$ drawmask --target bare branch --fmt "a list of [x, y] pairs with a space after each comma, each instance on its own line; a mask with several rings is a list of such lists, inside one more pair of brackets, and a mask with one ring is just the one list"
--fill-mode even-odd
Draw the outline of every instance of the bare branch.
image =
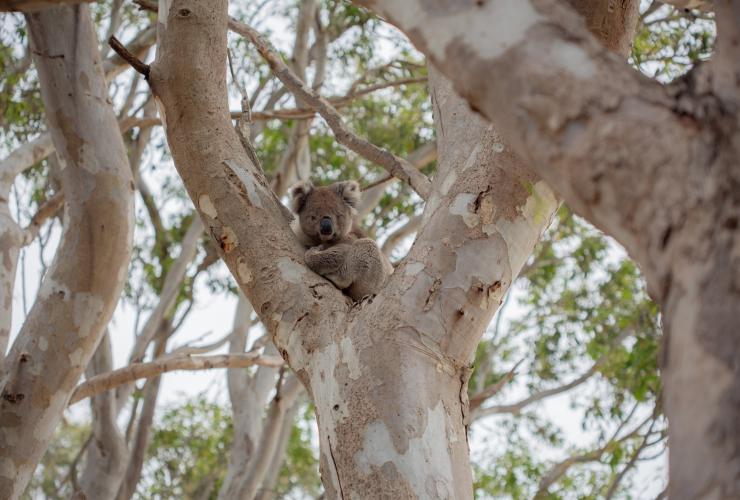
[[150, 69], [149, 65], [145, 64], [133, 54], [112, 34], [108, 40], [108, 42], [111, 48], [125, 61], [148, 80]]
[[524, 357], [514, 365], [499, 381], [484, 388], [470, 399], [470, 407], [473, 411], [478, 408], [488, 399], [499, 393], [514, 377], [518, 368], [524, 360]]
[[40, 135], [36, 138], [12, 151], [7, 157], [0, 162], [0, 182], [3, 186], [11, 184], [16, 176], [31, 166], [45, 158], [54, 151], [54, 146], [49, 132]]
[[601, 447], [582, 454], [569, 457], [562, 461], [555, 464], [541, 479], [538, 490], [534, 497], [536, 499], [542, 499], [547, 498], [549, 488], [563, 476], [572, 466], [584, 463], [600, 461], [603, 455], [618, 444], [633, 438], [639, 435], [640, 431], [647, 422], [652, 420], [654, 422], [654, 412], [647, 418], [635, 426], [633, 430], [621, 437], [617, 437], [623, 427], [630, 419], [634, 413], [637, 406], [635, 406], [628, 416], [620, 424], [609, 440]]
[[141, 360], [148, 345], [154, 337], [163, 318], [169, 314], [174, 304], [187, 270], [188, 266], [195, 256], [197, 251], [197, 244], [203, 232], [204, 227], [200, 218], [195, 216], [183, 239], [179, 255], [169, 268], [164, 280], [158, 304], [152, 312], [138, 337], [131, 354], [131, 361], [137, 361]]
[[233, 333], [229, 331], [229, 333], [218, 339], [208, 344], [202, 345], [184, 345], [174, 349], [165, 356], [169, 357], [174, 357], [200, 355], [210, 352], [219, 348], [231, 339]]
[[[379, 179], [366, 185], [362, 190], [362, 197], [357, 210], [360, 217], [367, 215], [378, 203], [382, 197], [388, 185], [397, 178], [386, 174]], [[437, 144], [435, 140], [422, 145], [408, 155], [408, 160], [416, 169], [421, 169], [437, 159]]]
[[[594, 362], [590, 369], [577, 378], [566, 384], [553, 388], [541, 391], [530, 396], [516, 403], [505, 405], [498, 405], [480, 409], [473, 414], [475, 419], [481, 418], [489, 415], [505, 413], [516, 414], [520, 412], [523, 408], [537, 402], [568, 391], [573, 388], [585, 382], [593, 376], [606, 362], [611, 354], [610, 350]], [[633, 330], [625, 329], [612, 341], [612, 346], [617, 346], [626, 338], [634, 334]]]
[[390, 234], [388, 236], [380, 248], [388, 257], [398, 245], [408, 236], [418, 231], [421, 226], [422, 219], [422, 215], [415, 215], [402, 225]]
[[23, 230], [24, 234], [24, 245], [30, 244], [36, 237], [42, 225], [50, 218], [55, 216], [63, 206], [64, 202], [64, 193], [60, 191], [56, 193], [43, 204], [39, 208], [32, 218], [28, 226]]
[[70, 399], [70, 405], [95, 394], [115, 388], [119, 386], [133, 382], [139, 379], [152, 378], [167, 372], [181, 370], [192, 371], [222, 368], [243, 368], [255, 365], [277, 367], [282, 366], [284, 362], [280, 357], [246, 353], [244, 354], [229, 354], [209, 356], [189, 356], [163, 359], [142, 363], [135, 363], [120, 369], [104, 374], [93, 377], [77, 387]]
[[293, 73], [270, 43], [252, 28], [234, 20], [229, 20], [229, 27], [234, 31], [248, 38], [255, 46], [262, 56], [269, 64], [273, 72], [294, 95], [303, 100], [309, 105], [317, 110], [333, 131], [338, 142], [366, 159], [383, 167], [396, 177], [410, 184], [422, 198], [427, 198], [430, 187], [430, 182], [425, 176], [413, 168], [409, 162], [381, 148], [358, 136], [348, 128], [338, 111], [324, 98], [315, 91], [307, 87], [305, 83]]
[[[154, 26], [149, 26], [140, 32], [133, 38], [125, 44], [128, 52], [138, 59], [144, 58], [149, 50], [154, 44], [156, 40], [156, 30]], [[129, 62], [117, 54], [113, 54], [103, 61], [103, 69], [106, 74], [106, 79], [109, 81], [114, 77], [124, 71], [129, 67]]]
[[635, 465], [640, 455], [646, 448], [654, 426], [657, 420], [653, 419], [639, 446], [635, 450], [632, 454], [631, 458], [622, 470], [616, 475], [611, 483], [605, 496], [605, 500], [611, 500], [616, 492], [621, 482], [625, 476]]

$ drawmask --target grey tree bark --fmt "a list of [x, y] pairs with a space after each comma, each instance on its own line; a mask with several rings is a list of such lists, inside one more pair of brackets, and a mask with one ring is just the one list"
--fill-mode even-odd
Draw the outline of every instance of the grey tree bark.
[[0, 435], [0, 497], [18, 499], [47, 446], [73, 388], [94, 353], [113, 311], [122, 288], [131, 250], [133, 221], [132, 179], [116, 118], [109, 101], [96, 40], [87, 6], [53, 8], [26, 16], [49, 127], [61, 164], [61, 186], [65, 195], [64, 230], [54, 263], [48, 272], [38, 296], [6, 360], [1, 382], [0, 420], [2, 424]]
[[[220, 243], [222, 255], [285, 358], [312, 395], [319, 420], [322, 477], [329, 497], [388, 495], [392, 497], [435, 496], [467, 498], [473, 495], [466, 436], [468, 363], [478, 341], [508, 287], [524, 263], [559, 202], [550, 189], [514, 155], [491, 127], [476, 119], [440, 78], [432, 82], [436, 120], [440, 124], [439, 173], [430, 186], [421, 231], [409, 255], [400, 265], [384, 291], [372, 300], [353, 305], [331, 286], [302, 267], [302, 251], [287, 230], [283, 211], [267, 188], [262, 172], [251, 162], [230, 127], [223, 83], [227, 18], [224, 2], [216, 0], [204, 4], [184, 0], [160, 3], [160, 45], [149, 79], [159, 102], [176, 165], [213, 238]], [[261, 45], [260, 50], [281, 75], [296, 84]], [[175, 56], [185, 50], [191, 56], [186, 60]]]
[[737, 498], [740, 494], [740, 431], [740, 349], [736, 341], [740, 303], [740, 165], [740, 114], [740, 2], [730, 0], [714, 1], [718, 33], [716, 52], [712, 60], [693, 69], [687, 76], [666, 87], [649, 81], [606, 52], [588, 31], [579, 17], [567, 6], [552, 0], [507, 1], [503, 0], [474, 3], [378, 0], [362, 2], [399, 26], [455, 84], [471, 105], [499, 126], [515, 150], [527, 155], [533, 166], [576, 211], [622, 243], [641, 266], [653, 298], [661, 304], [664, 324], [662, 371], [665, 386], [664, 403], [669, 420], [670, 498]]
[[[473, 495], [465, 428], [468, 363], [478, 341], [505, 292], [532, 249], [558, 203], [550, 190], [509, 155], [493, 130], [470, 115], [465, 105], [446, 88], [435, 88], [436, 110], [454, 108], [456, 112], [437, 114], [437, 120], [455, 119], [458, 111], [474, 118], [466, 131], [452, 129], [440, 151], [440, 173], [434, 181], [424, 217], [426, 223], [408, 258], [401, 264], [385, 290], [372, 301], [355, 304], [302, 266], [302, 250], [288, 230], [282, 209], [267, 188], [262, 174], [250, 161], [229, 126], [224, 80], [226, 5], [222, 0], [203, 3], [182, 0], [160, 6], [160, 45], [149, 79], [165, 119], [168, 141], [178, 169], [211, 234], [219, 242], [224, 259], [268, 329], [280, 351], [312, 395], [319, 420], [322, 474], [329, 497], [388, 495], [398, 497], [434, 495], [467, 498]], [[175, 56], [183, 50], [191, 56], [185, 60]], [[265, 238], [247, 238], [254, 234], [269, 235]], [[461, 137], [467, 147], [458, 147]]]
[[[128, 450], [123, 436], [119, 430], [116, 422], [117, 410], [114, 392], [105, 392], [91, 398], [93, 435], [85, 455], [86, 466], [80, 479], [79, 486], [86, 498], [93, 499], [110, 499], [114, 498], [126, 469]], [[112, 350], [109, 335], [106, 331], [86, 371], [88, 378], [104, 373], [110, 372], [113, 368]]]

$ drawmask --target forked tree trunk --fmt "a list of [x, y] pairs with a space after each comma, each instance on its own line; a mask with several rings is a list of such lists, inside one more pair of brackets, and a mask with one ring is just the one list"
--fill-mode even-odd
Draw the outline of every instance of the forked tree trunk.
[[132, 179], [116, 118], [108, 97], [98, 51], [98, 45], [87, 6], [55, 8], [27, 15], [34, 62], [38, 71], [47, 119], [61, 165], [61, 186], [65, 196], [64, 231], [53, 265], [48, 271], [35, 302], [7, 358], [1, 383], [0, 423], [0, 498], [14, 498], [21, 495], [49, 443], [69, 397], [97, 346], [114, 310], [124, 282], [130, 255], [133, 228]]
[[221, 244], [222, 256], [288, 362], [309, 391], [315, 404], [319, 427], [322, 478], [329, 498], [472, 498], [472, 483], [466, 434], [468, 365], [481, 335], [559, 204], [551, 190], [514, 155], [492, 128], [472, 114], [444, 80], [434, 73], [431, 83], [440, 138], [438, 171], [431, 188], [418, 239], [383, 291], [373, 299], [354, 304], [303, 266], [302, 250], [289, 231], [278, 203], [266, 187], [264, 177], [243, 151], [229, 121], [225, 82], [227, 6], [225, 0], [160, 2], [160, 47], [149, 78], [165, 122], [168, 140], [178, 170], [211, 235]]
[[[661, 304], [664, 323], [663, 361], [664, 403], [669, 422], [670, 498], [740, 498], [740, 315], [740, 67], [740, 1], [716, 0], [718, 40], [712, 60], [693, 69], [690, 74], [667, 87], [646, 79], [604, 52], [574, 12], [556, 0], [495, 0], [484, 2], [370, 0], [363, 2], [396, 24], [449, 76], [471, 105], [497, 124], [516, 150], [527, 153], [535, 168], [579, 213], [622, 243], [641, 266], [653, 298]], [[497, 40], [483, 37], [482, 33], [506, 34]]]

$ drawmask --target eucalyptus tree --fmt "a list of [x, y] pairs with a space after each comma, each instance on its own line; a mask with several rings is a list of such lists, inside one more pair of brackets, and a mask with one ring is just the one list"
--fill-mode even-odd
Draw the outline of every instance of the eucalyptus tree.
[[[634, 149], [655, 173], [672, 157], [678, 166], [683, 146], [665, 138], [677, 126], [669, 119], [665, 131], [650, 127], [650, 134], [622, 127], [646, 112], [629, 105], [631, 98], [660, 109], [666, 99], [646, 82], [623, 69], [635, 28], [678, 23], [676, 43], [689, 52], [670, 56], [661, 52], [668, 45], [650, 38], [652, 31], [641, 29], [631, 61], [645, 72], [666, 80], [706, 55], [712, 44], [711, 28], [700, 33], [680, 25], [689, 15], [654, 4], [639, 16], [637, 1], [617, 6], [572, 1], [576, 12], [553, 2], [484, 2], [446, 6], [376, 2], [370, 6], [401, 27], [433, 63], [428, 72], [430, 102], [417, 90], [427, 80], [422, 61], [407, 54], [385, 65], [369, 67], [374, 39], [390, 32], [368, 12], [341, 2], [302, 1], [293, 11], [291, 55], [283, 55], [256, 28], [264, 5], [228, 18], [226, 2], [162, 1], [157, 14], [146, 14], [116, 1], [93, 9], [101, 37], [118, 33], [120, 57], [102, 47], [114, 104], [108, 111], [110, 135], [120, 137], [128, 149], [131, 183], [145, 207], [139, 221], [151, 228], [151, 238], [136, 248], [126, 297], [139, 301], [143, 290], [154, 292], [129, 365], [113, 372], [105, 341], [74, 394], [74, 385], [103, 335], [107, 319], [94, 322], [94, 337], [76, 352], [74, 367], [47, 367], [61, 372], [64, 383], [53, 392], [59, 404], [43, 408], [5, 384], [3, 412], [29, 412], [21, 425], [44, 426], [30, 449], [10, 436], [10, 428], [2, 429], [7, 497], [20, 495], [67, 403], [94, 395], [92, 433], [70, 465], [73, 473], [83, 453], [82, 481], [71, 475], [73, 486], [94, 497], [130, 497], [142, 475], [152, 485], [146, 450], [153, 439], [151, 459], [181, 445], [171, 435], [151, 434], [158, 393], [158, 375], [174, 368], [227, 367], [234, 422], [228, 458], [195, 454], [208, 471], [178, 493], [225, 498], [265, 496], [291, 439], [292, 422], [307, 388], [318, 421], [321, 473], [327, 496], [472, 497], [474, 488], [468, 454], [468, 427], [494, 415], [511, 415], [546, 437], [551, 433], [526, 411], [537, 403], [597, 379], [606, 382], [608, 402], [592, 398], [584, 421], [600, 427], [601, 436], [590, 449], [570, 450], [562, 462], [538, 459], [534, 452], [515, 454], [521, 435], [514, 434], [497, 470], [476, 469], [476, 488], [492, 493], [549, 496], [557, 487], [612, 497], [648, 449], [665, 444], [665, 421], [656, 371], [657, 311], [647, 298], [634, 267], [626, 261], [604, 266], [608, 279], [588, 275], [594, 260], [608, 261], [605, 243], [563, 213], [557, 229], [535, 250], [563, 197], [578, 212], [621, 241], [645, 269], [652, 295], [670, 310], [671, 269], [655, 241], [674, 251], [679, 230], [643, 231], [636, 236], [640, 220], [657, 213], [652, 224], [677, 217], [680, 200], [666, 191], [665, 208], [639, 211], [651, 188], [665, 185], [640, 172], [645, 192], [634, 189], [635, 179], [619, 173], [636, 168]], [[380, 295], [355, 303], [303, 266], [303, 252], [288, 227], [290, 217], [278, 199], [293, 180], [371, 175], [360, 210], [371, 233], [385, 238], [384, 249], [398, 261], [394, 276]], [[170, 346], [172, 337], [193, 304], [192, 283], [200, 273], [208, 274], [218, 255], [244, 294], [230, 335], [207, 346]], [[70, 172], [65, 139], [56, 140], [68, 122], [47, 116], [56, 107], [39, 74], [50, 133], [20, 147], [2, 163], [4, 187], [56, 148], [62, 165], [50, 158], [43, 176]], [[29, 24], [81, 18], [88, 46], [80, 63], [78, 48], [62, 44], [60, 54], [29, 49], [37, 65], [95, 64], [98, 54], [87, 6], [61, 7], [28, 16]], [[35, 221], [22, 231], [7, 209], [0, 227], [13, 235], [4, 251], [12, 271], [3, 275], [5, 298], [11, 295], [19, 248], [39, 235], [36, 229], [64, 201], [67, 210], [80, 199], [72, 188], [52, 188]], [[161, 125], [184, 188], [164, 185], [164, 194], [148, 187], [141, 159], [150, 141], [163, 141], [150, 127]], [[485, 334], [508, 291], [521, 273], [533, 293], [524, 300], [533, 314]], [[26, 345], [38, 346], [43, 338], [30, 321], [19, 336], [6, 364], [6, 375], [28, 362]], [[325, 84], [332, 65], [360, 60], [347, 91]], [[192, 216], [188, 204], [174, 217], [164, 216], [159, 195], [189, 194], [198, 215]], [[500, 401], [527, 366], [529, 395], [513, 402]], [[672, 97], [680, 106], [669, 112], [697, 120], [685, 89]], [[535, 354], [522, 366], [517, 340], [530, 336]], [[611, 470], [573, 476], [579, 464], [611, 463]], [[396, 89], [399, 102], [365, 99], [373, 90]], [[39, 118], [40, 103], [31, 95], [17, 113]], [[510, 70], [491, 71], [482, 61], [505, 58]], [[228, 342], [230, 355], [197, 357]], [[26, 74], [28, 63], [20, 57], [8, 73]], [[506, 474], [528, 469], [511, 490]], [[125, 60], [139, 71], [117, 80]], [[117, 288], [107, 295], [104, 309], [110, 317]], [[561, 245], [557, 239], [575, 234], [577, 248]], [[148, 377], [142, 401], [133, 380]], [[214, 290], [232, 287], [228, 280], [210, 281]], [[584, 274], [579, 283], [563, 278], [577, 269]], [[117, 419], [129, 410], [129, 425], [119, 430]], [[152, 64], [142, 62], [157, 37]], [[58, 96], [71, 110], [83, 102]], [[65, 239], [77, 224], [64, 218]], [[416, 235], [409, 251], [395, 246]], [[158, 11], [152, 2], [136, 2], [144, 10]], [[32, 37], [51, 36], [53, 29], [31, 32]], [[591, 363], [580, 373], [575, 356]], [[444, 48], [469, 47], [454, 56]], [[691, 458], [679, 446], [672, 456]], [[451, 80], [474, 110], [452, 90]], [[573, 340], [565, 348], [558, 343], [565, 336]], [[39, 394], [31, 378], [26, 390]], [[98, 90], [106, 85], [97, 69]], [[348, 35], [355, 43], [335, 43]]]

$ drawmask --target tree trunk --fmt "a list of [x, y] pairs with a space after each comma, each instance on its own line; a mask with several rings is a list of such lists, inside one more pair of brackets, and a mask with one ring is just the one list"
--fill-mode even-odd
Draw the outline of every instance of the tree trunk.
[[[87, 448], [85, 459], [86, 465], [80, 481], [80, 488], [87, 499], [114, 499], [122, 478], [126, 470], [128, 451], [125, 441], [116, 423], [117, 410], [114, 391], [107, 391], [91, 398], [93, 435], [90, 443]], [[111, 345], [108, 332], [106, 332], [92, 359], [87, 371], [87, 378], [112, 371], [113, 365]]]
[[[390, 0], [363, 1], [400, 27], [455, 83], [456, 89], [480, 112], [498, 125], [516, 150], [527, 154], [535, 168], [575, 210], [623, 244], [640, 265], [653, 298], [661, 304], [664, 323], [664, 347], [662, 371], [669, 428], [671, 498], [736, 498], [740, 497], [740, 350], [737, 343], [740, 303], [740, 162], [740, 43], [740, 3], [728, 0], [714, 2], [718, 31], [717, 48], [712, 60], [693, 69], [687, 76], [666, 87], [646, 79], [623, 63], [605, 53], [574, 12], [556, 0], [496, 1], [466, 4], [450, 1], [395, 2]], [[499, 39], [484, 38], [483, 33], [502, 33]]]
[[124, 282], [131, 249], [133, 224], [132, 179], [116, 118], [107, 96], [107, 89], [101, 68], [97, 42], [87, 6], [53, 8], [27, 17], [33, 53], [52, 137], [62, 166], [61, 183], [65, 197], [64, 232], [53, 265], [45, 278], [38, 296], [6, 360], [2, 383], [0, 450], [0, 498], [18, 498], [25, 488], [36, 465], [45, 451], [70, 395], [97, 346], [115, 307]]

